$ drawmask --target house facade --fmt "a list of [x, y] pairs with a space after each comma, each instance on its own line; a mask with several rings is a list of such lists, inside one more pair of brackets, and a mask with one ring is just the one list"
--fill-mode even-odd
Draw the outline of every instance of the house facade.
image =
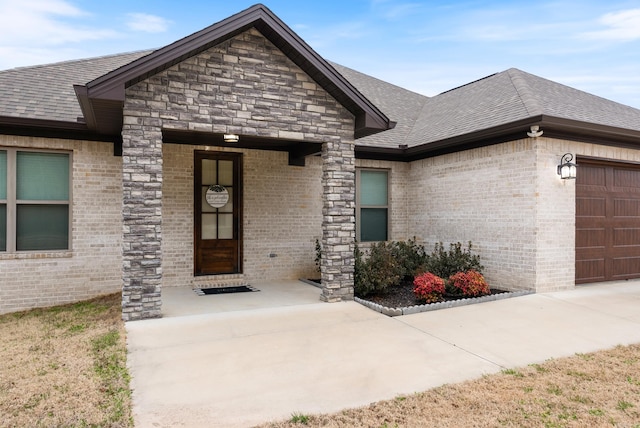
[[[257, 5], [161, 49], [0, 72], [0, 232], [0, 313], [70, 302], [122, 290], [124, 320], [161, 317], [162, 287], [183, 286], [202, 288], [271, 279], [315, 277], [315, 241], [322, 242], [322, 300], [330, 302], [353, 299], [354, 242], [415, 239], [429, 247], [438, 242], [472, 241], [483, 261], [489, 283], [504, 289], [546, 291], [572, 288], [578, 283], [640, 277], [640, 111], [512, 69], [431, 98], [422, 96], [324, 60], [265, 6]], [[579, 171], [576, 180], [561, 180], [556, 170], [564, 153], [571, 153]]]

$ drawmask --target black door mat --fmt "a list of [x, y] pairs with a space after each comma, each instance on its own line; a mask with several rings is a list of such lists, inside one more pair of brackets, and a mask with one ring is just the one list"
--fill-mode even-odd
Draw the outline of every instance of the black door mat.
[[248, 292], [261, 291], [249, 285], [242, 285], [240, 286], [212, 287], [213, 288], [194, 289], [195, 293], [201, 296], [216, 294], [227, 294]]

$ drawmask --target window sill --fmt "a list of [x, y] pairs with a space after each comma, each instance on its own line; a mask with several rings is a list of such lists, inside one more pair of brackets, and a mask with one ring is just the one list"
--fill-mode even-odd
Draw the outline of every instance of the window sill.
[[41, 252], [37, 251], [33, 252], [20, 252], [12, 253], [0, 252], [0, 260], [12, 260], [35, 259], [46, 259], [67, 258], [71, 258], [73, 255], [73, 251], [69, 250], [64, 250], [62, 251], [45, 251]]

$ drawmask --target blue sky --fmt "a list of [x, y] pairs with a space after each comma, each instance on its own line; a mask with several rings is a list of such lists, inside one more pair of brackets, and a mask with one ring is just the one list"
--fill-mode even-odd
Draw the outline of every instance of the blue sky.
[[[431, 96], [497, 72], [513, 67], [640, 109], [640, 1], [575, 1], [569, 0], [513, 1], [327, 0], [317, 1], [263, 0], [265, 4], [320, 54], [330, 60], [426, 95]], [[161, 47], [221, 20], [252, 5], [253, 1], [137, 0], [0, 0], [0, 69]]]

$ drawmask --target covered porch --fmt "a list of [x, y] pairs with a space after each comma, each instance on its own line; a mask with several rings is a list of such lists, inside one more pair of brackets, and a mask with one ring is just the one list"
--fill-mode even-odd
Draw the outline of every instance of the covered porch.
[[[208, 233], [214, 227], [199, 219], [200, 201], [198, 151], [217, 151], [221, 156], [234, 154], [238, 160], [234, 165], [235, 186], [248, 180], [250, 175], [242, 160], [242, 153], [261, 151], [287, 152], [287, 164], [276, 171], [269, 164], [257, 165], [250, 171], [255, 182], [279, 181], [282, 194], [297, 186], [296, 180], [282, 181], [292, 168], [305, 168], [305, 157], [321, 152], [321, 168], [311, 175], [320, 183], [321, 203], [317, 209], [323, 253], [321, 267], [322, 287], [321, 300], [329, 302], [353, 299], [353, 254], [355, 235], [355, 139], [393, 128], [394, 124], [328, 63], [264, 6], [257, 5], [156, 51], [75, 89], [88, 127], [101, 133], [122, 134], [122, 146], [116, 145], [116, 155], [122, 155], [123, 223], [123, 320], [162, 317], [162, 292], [165, 276], [170, 276], [170, 283], [199, 283], [216, 282], [218, 273], [236, 279], [275, 278], [275, 269], [255, 269], [257, 261], [242, 251], [251, 248], [245, 241], [252, 238], [250, 213], [259, 214], [262, 206], [238, 199], [233, 208], [233, 233], [229, 236], [217, 236], [208, 253], [201, 241], [210, 239]], [[165, 158], [168, 145], [189, 147], [178, 160]], [[173, 243], [169, 235], [179, 237], [182, 247], [166, 251]], [[282, 233], [292, 242], [297, 242], [294, 229]], [[296, 278], [294, 271], [279, 273], [281, 278]], [[179, 208], [174, 203], [175, 195], [184, 198]], [[299, 202], [286, 207], [293, 211], [300, 209]], [[224, 135], [233, 135], [231, 146]], [[179, 188], [171, 186], [183, 179]], [[270, 218], [274, 226], [280, 219]], [[303, 213], [297, 221], [307, 220]], [[234, 257], [229, 263], [217, 263]], [[221, 252], [223, 245], [229, 252]]]

